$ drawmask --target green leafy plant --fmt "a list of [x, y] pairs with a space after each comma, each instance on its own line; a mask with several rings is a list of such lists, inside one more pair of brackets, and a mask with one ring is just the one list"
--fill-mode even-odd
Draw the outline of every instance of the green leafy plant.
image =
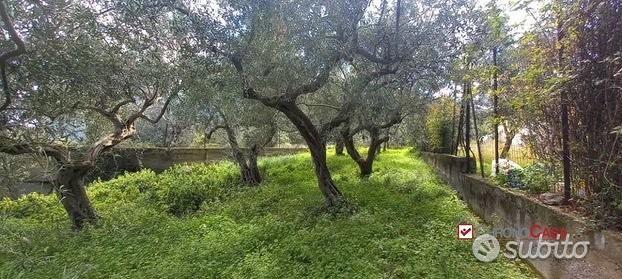
[[[340, 182], [351, 203], [332, 209], [326, 209], [320, 204], [324, 197], [317, 191], [309, 153], [263, 159], [260, 163], [266, 170], [265, 180], [257, 187], [239, 187], [238, 168], [232, 163], [181, 165], [159, 174], [147, 171], [127, 174], [111, 181], [92, 183], [87, 189], [101, 218], [97, 226], [86, 228], [78, 233], [68, 232], [69, 223], [59, 205], [46, 202], [57, 202], [54, 196], [27, 197], [16, 201], [2, 201], [0, 207], [15, 214], [0, 218], [0, 278], [60, 278], [64, 276], [87, 278], [189, 278], [198, 276], [213, 278], [245, 278], [249, 277], [274, 278], [330, 278], [334, 277], [357, 278], [422, 278], [456, 278], [467, 274], [473, 278], [532, 278], [537, 276], [525, 264], [499, 259], [490, 263], [478, 262], [472, 255], [470, 243], [456, 240], [456, 224], [466, 220], [475, 225], [477, 220], [449, 186], [441, 182], [429, 166], [405, 150], [392, 150], [382, 153], [375, 173], [367, 179], [359, 179], [356, 164], [344, 156], [329, 156], [330, 168], [341, 178]], [[172, 213], [194, 213], [178, 217]]]
[[522, 171], [524, 176], [523, 180], [527, 190], [532, 193], [542, 193], [546, 192], [550, 190], [551, 186], [557, 182], [557, 178], [552, 168], [544, 164], [537, 163], [527, 167]]

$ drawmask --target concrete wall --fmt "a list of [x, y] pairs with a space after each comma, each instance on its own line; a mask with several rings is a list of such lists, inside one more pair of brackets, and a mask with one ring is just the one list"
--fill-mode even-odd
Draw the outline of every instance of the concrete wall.
[[440, 177], [453, 187], [474, 212], [485, 221], [497, 227], [529, 228], [534, 224], [550, 227], [565, 228], [572, 237], [572, 241], [590, 241], [589, 251], [586, 257], [582, 259], [568, 259], [558, 260], [553, 258], [544, 260], [534, 259], [528, 261], [546, 278], [622, 278], [622, 233], [596, 229], [584, 220], [565, 213], [554, 207], [545, 205], [533, 198], [504, 188], [498, 187], [483, 179], [478, 175], [466, 173], [469, 165], [473, 166], [475, 162], [449, 155], [429, 153], [422, 153], [423, 159], [430, 165], [435, 168]]
[[[230, 159], [231, 150], [227, 148], [174, 148], [170, 149], [162, 148], [116, 148], [104, 154], [99, 159], [95, 169], [86, 179], [92, 181], [98, 178], [106, 180], [111, 179], [125, 172], [134, 172], [144, 169], [150, 169], [156, 172], [161, 172], [175, 164], [195, 162], [215, 162]], [[13, 187], [18, 190], [13, 194], [19, 196], [33, 192], [46, 193], [52, 193], [52, 184], [50, 181], [54, 178], [49, 175], [38, 175], [19, 184]], [[269, 156], [289, 154], [293, 154], [306, 151], [308, 148], [266, 148], [261, 156]], [[44, 171], [35, 173], [49, 173]]]
[[[122, 170], [127, 170], [132, 171], [145, 168], [160, 172], [175, 164], [191, 162], [214, 162], [229, 159], [231, 152], [229, 148], [174, 148], [170, 149], [162, 148], [118, 148], [103, 157], [104, 164], [111, 164], [111, 167], [116, 167]], [[308, 150], [305, 148], [266, 148], [262, 154], [264, 156], [291, 154], [302, 152]], [[100, 169], [105, 168], [100, 166]]]

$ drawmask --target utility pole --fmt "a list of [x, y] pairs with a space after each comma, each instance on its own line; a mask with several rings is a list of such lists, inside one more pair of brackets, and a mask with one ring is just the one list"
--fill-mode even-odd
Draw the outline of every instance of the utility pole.
[[[564, 200], [567, 204], [571, 198], [571, 162], [569, 146], [569, 131], [568, 108], [567, 106], [568, 98], [565, 86], [562, 86], [560, 94], [561, 126], [562, 156], [563, 168], [564, 190]], [[557, 23], [557, 33], [558, 55], [558, 62], [559, 72], [561, 73], [564, 67], [563, 62], [563, 40], [564, 36], [563, 27], [563, 22], [561, 18], [561, 1], [558, 2]]]
[[465, 150], [467, 161], [469, 161], [470, 157], [470, 137], [471, 139], [470, 130], [470, 108], [469, 104], [470, 98], [470, 89], [471, 85], [469, 80], [469, 82], [465, 82], [465, 95], [463, 98], [464, 105], [465, 109]]
[[458, 151], [460, 144], [464, 144], [463, 140], [463, 136], [464, 110], [464, 98], [466, 94], [466, 83], [463, 83], [462, 87], [463, 91], [461, 99], [461, 106], [459, 112], [459, 117], [457, 130], [456, 134], [456, 138], [455, 147], [453, 151], [454, 155], [456, 156], [458, 155]]
[[494, 145], [495, 167], [495, 175], [499, 175], [499, 134], [498, 129], [499, 125], [498, 123], [499, 119], [498, 102], [498, 83], [497, 62], [497, 58], [498, 50], [496, 46], [492, 48], [493, 60], [493, 67], [494, 65], [493, 74], [493, 99], [494, 129]]
[[[485, 178], [483, 160], [480, 141], [479, 132], [477, 121], [476, 111], [475, 108], [473, 98], [470, 98], [470, 104], [473, 116], [473, 120], [475, 135], [479, 160], [480, 171], [482, 178]], [[473, 95], [470, 92], [469, 93], [469, 95]]]

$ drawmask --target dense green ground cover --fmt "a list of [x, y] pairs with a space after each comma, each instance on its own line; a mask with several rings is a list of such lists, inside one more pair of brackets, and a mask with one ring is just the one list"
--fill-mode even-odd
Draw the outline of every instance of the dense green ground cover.
[[406, 150], [394, 150], [380, 154], [375, 172], [369, 179], [358, 179], [356, 165], [347, 157], [330, 157], [329, 162], [336, 181], [352, 204], [339, 211], [327, 211], [321, 207], [323, 200], [317, 188], [308, 154], [266, 158], [260, 163], [267, 179], [257, 188], [240, 188], [236, 183], [236, 169], [230, 164], [178, 166], [159, 175], [149, 171], [125, 175], [112, 181], [95, 183], [89, 188], [89, 194], [102, 218], [99, 226], [77, 233], [71, 232], [63, 211], [54, 198], [33, 195], [17, 201], [0, 202], [0, 278], [207, 278], [211, 277], [252, 278], [340, 277], [347, 278], [520, 278], [537, 276], [524, 264], [499, 260], [492, 263], [478, 263], [471, 254], [471, 242], [456, 240], [455, 225], [462, 221], [478, 222], [449, 188], [435, 177], [428, 166]]

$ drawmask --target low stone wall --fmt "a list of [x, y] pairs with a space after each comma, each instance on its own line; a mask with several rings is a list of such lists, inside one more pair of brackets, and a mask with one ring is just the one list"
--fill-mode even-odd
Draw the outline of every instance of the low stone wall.
[[[173, 148], [169, 149], [163, 148], [116, 148], [109, 152], [103, 154], [99, 159], [95, 169], [87, 178], [89, 182], [99, 178], [105, 180], [111, 179], [125, 172], [134, 172], [144, 169], [150, 169], [156, 172], [161, 172], [176, 164], [196, 162], [215, 162], [230, 159], [231, 150], [227, 148]], [[19, 190], [14, 195], [19, 196], [32, 192], [47, 193], [52, 193], [52, 188], [51, 177], [42, 177], [38, 176], [27, 180], [14, 187]], [[306, 151], [308, 148], [265, 148], [261, 156], [271, 156], [278, 155], [293, 154]], [[35, 173], [48, 173], [44, 171]]]
[[565, 213], [554, 207], [545, 205], [526, 195], [496, 186], [476, 175], [468, 173], [468, 169], [474, 169], [474, 161], [449, 155], [429, 153], [422, 153], [423, 159], [430, 165], [435, 168], [440, 177], [453, 187], [474, 212], [485, 221], [499, 227], [529, 228], [534, 224], [550, 227], [565, 228], [572, 237], [572, 241], [589, 241], [589, 253], [582, 259], [566, 259], [560, 260], [552, 258], [544, 260], [534, 259], [528, 261], [546, 278], [622, 278], [622, 235], [617, 232], [596, 229], [584, 220]]
[[[118, 169], [122, 170], [133, 171], [141, 169], [149, 169], [160, 172], [176, 164], [192, 162], [214, 162], [229, 159], [231, 155], [230, 149], [226, 148], [174, 148], [170, 149], [162, 148], [119, 148], [104, 156], [102, 160], [106, 164], [110, 164]], [[266, 156], [292, 154], [302, 152], [308, 150], [305, 148], [266, 148], [261, 155]], [[100, 165], [100, 169], [105, 168]]]

